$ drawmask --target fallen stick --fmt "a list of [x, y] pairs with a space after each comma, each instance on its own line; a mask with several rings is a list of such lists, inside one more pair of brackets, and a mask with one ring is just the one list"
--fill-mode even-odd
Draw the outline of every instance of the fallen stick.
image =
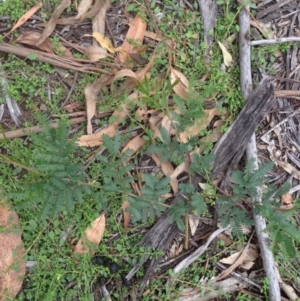
[[47, 53], [37, 50], [19, 46], [15, 46], [7, 43], [0, 43], [0, 52], [9, 53], [19, 56], [28, 58], [27, 57], [34, 54], [36, 55], [36, 60], [42, 62], [48, 63], [52, 65], [70, 70], [74, 70], [86, 73], [93, 73], [100, 72], [104, 74], [111, 74], [111, 72], [107, 70], [92, 66], [90, 61], [86, 60], [84, 61], [88, 64], [84, 64], [77, 61], [77, 59], [72, 59], [58, 56], [54, 54]]
[[264, 45], [270, 45], [274, 44], [285, 43], [300, 42], [300, 37], [288, 37], [284, 38], [270, 39], [266, 39], [251, 41], [250, 44], [251, 46]]
[[[249, 5], [247, 5], [245, 0], [240, 1], [246, 6], [242, 8], [239, 15], [239, 25], [240, 29], [239, 36], [239, 42], [240, 70], [241, 74], [240, 78], [242, 95], [246, 101], [252, 89], [251, 57], [251, 52], [249, 43], [250, 31], [250, 16], [247, 11], [249, 10]], [[275, 269], [275, 263], [273, 255], [269, 248], [268, 242], [269, 240], [268, 234], [262, 231], [266, 228], [266, 220], [262, 217], [256, 214], [254, 217], [256, 233], [258, 238], [264, 269], [269, 280], [270, 285], [269, 290], [269, 301], [276, 301], [281, 300], [280, 288]], [[250, 139], [246, 148], [246, 153], [247, 161], [253, 159], [254, 169], [258, 169], [257, 151], [256, 144], [255, 134], [253, 134]], [[262, 203], [261, 193], [258, 194], [258, 198], [252, 199], [253, 203], [257, 202]], [[260, 187], [257, 187], [258, 192], [260, 191]]]
[[[38, 133], [42, 131], [42, 129], [38, 126], [34, 126], [32, 127], [31, 127], [9, 131], [2, 133], [0, 133], [0, 140], [7, 139], [19, 138], [25, 136], [26, 136], [32, 133]], [[73, 125], [84, 122], [87, 120], [86, 117], [80, 117], [72, 119], [71, 118], [70, 125]], [[57, 128], [58, 127], [58, 123], [54, 123], [50, 123], [53, 128]]]

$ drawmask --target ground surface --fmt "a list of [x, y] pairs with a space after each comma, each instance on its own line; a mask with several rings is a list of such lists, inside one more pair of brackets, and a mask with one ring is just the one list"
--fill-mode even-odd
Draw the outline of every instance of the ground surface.
[[[265, 112], [263, 120], [253, 115], [259, 167], [274, 161], [274, 166], [254, 173], [243, 155], [234, 167], [237, 172], [227, 174], [231, 161], [214, 177], [212, 171], [214, 159], [209, 155], [231, 124], [240, 117], [244, 102], [240, 79], [242, 71], [239, 39], [241, 2], [228, 0], [210, 1], [209, 15], [201, 17], [202, 1], [99, 1], [78, 3], [67, 1], [45, 1], [33, 11], [36, 1], [0, 1], [0, 55], [2, 88], [0, 102], [1, 142], [0, 169], [0, 187], [5, 201], [19, 216], [22, 235], [10, 237], [4, 230], [0, 241], [13, 242], [3, 245], [0, 256], [6, 264], [0, 265], [0, 301], [9, 297], [18, 300], [270, 300], [268, 279], [265, 273], [257, 233], [254, 228], [253, 215], [260, 214], [267, 220], [270, 246], [282, 280], [281, 291], [282, 300], [296, 300], [300, 296], [299, 271], [299, 212], [298, 208], [300, 169], [299, 86], [300, 82], [298, 38], [300, 21], [299, 4], [295, 1], [252, 1], [246, 11], [251, 19], [250, 41], [260, 41], [250, 49], [253, 87], [257, 87], [262, 77], [267, 76], [274, 87], [271, 108]], [[21, 282], [5, 268], [23, 261], [27, 264], [18, 268], [26, 274]], [[257, 205], [251, 198], [263, 181], [263, 205]], [[10, 221], [1, 205], [0, 227], [8, 228]], [[284, 187], [285, 181], [291, 185], [276, 194], [267, 191], [273, 185], [275, 190]], [[25, 249], [17, 252], [14, 248], [22, 241]], [[234, 142], [231, 151], [241, 148], [240, 142]], [[12, 29], [25, 12], [22, 24]], [[240, 129], [241, 137], [248, 125]], [[232, 229], [223, 229], [229, 222]], [[49, 123], [58, 128], [52, 131]], [[278, 43], [278, 38], [289, 40]]]

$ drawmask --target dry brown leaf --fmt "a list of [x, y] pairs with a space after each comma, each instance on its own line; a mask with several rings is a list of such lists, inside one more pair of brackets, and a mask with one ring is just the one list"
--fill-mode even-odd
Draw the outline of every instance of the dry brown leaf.
[[119, 106], [114, 112], [112, 115], [112, 119], [114, 120], [114, 124], [118, 125], [120, 123], [127, 117], [130, 111], [130, 106], [133, 104], [136, 104], [137, 102], [140, 98], [140, 92], [138, 91], [136, 91], [127, 97], [130, 99], [131, 103], [132, 104], [127, 103], [124, 103]]
[[133, 78], [137, 80], [139, 80], [136, 74], [136, 73], [131, 70], [127, 69], [121, 69], [123, 70], [119, 70], [115, 75], [112, 82], [111, 87], [111, 89], [112, 93], [114, 89], [113, 82], [119, 78], [124, 77], [129, 77]]
[[105, 49], [97, 45], [98, 46], [91, 46], [84, 49], [84, 54], [88, 56], [91, 62], [95, 62], [101, 59], [108, 57], [109, 55]]
[[300, 180], [300, 171], [295, 168], [290, 164], [286, 162], [281, 161], [275, 158], [274, 158], [276, 163], [280, 166], [287, 172], [292, 175], [297, 179]]
[[170, 119], [169, 116], [164, 116], [161, 121], [161, 126], [163, 127], [167, 130], [170, 135], [176, 135], [178, 132], [176, 128], [176, 122]]
[[160, 167], [162, 171], [165, 176], [169, 176], [174, 172], [174, 168], [170, 162], [161, 162], [160, 159], [159, 155], [155, 154], [151, 154], [152, 159], [154, 160], [158, 168], [159, 167]]
[[52, 14], [51, 18], [49, 20], [46, 25], [44, 30], [41, 36], [37, 41], [35, 44], [37, 46], [44, 42], [52, 33], [54, 30], [57, 22], [59, 18], [63, 11], [71, 5], [71, 0], [62, 0], [62, 2], [56, 8]]
[[63, 46], [60, 42], [58, 46], [54, 47], [53, 43], [49, 38], [45, 39], [45, 41], [37, 46], [35, 45], [37, 40], [41, 37], [41, 33], [33, 31], [32, 31], [22, 34], [16, 41], [16, 42], [25, 44], [37, 47], [39, 49], [48, 53], [55, 54], [53, 53], [59, 54], [65, 57], [73, 58], [71, 51], [64, 46]]
[[[138, 48], [135, 45], [139, 44], [142, 45], [146, 30], [147, 24], [141, 17], [137, 14], [134, 19], [130, 22], [130, 26], [129, 30], [128, 30], [124, 41], [121, 47], [123, 49], [124, 53], [127, 53], [138, 54], [139, 52]], [[121, 56], [121, 62], [124, 63], [128, 58], [129, 57], [124, 56], [122, 52], [123, 59]]]
[[190, 214], [188, 220], [189, 224], [191, 233], [191, 236], [195, 236], [194, 235], [200, 222], [200, 219], [198, 217], [191, 215]]
[[260, 22], [257, 20], [250, 20], [250, 24], [255, 27], [262, 33], [265, 38], [270, 39], [275, 39], [276, 37], [274, 33], [271, 28], [268, 27], [268, 25], [262, 22]]
[[124, 147], [121, 152], [122, 153], [128, 150], [129, 149], [133, 151], [133, 153], [137, 152], [146, 142], [142, 137], [143, 134], [141, 134], [136, 136], [127, 143]]
[[218, 41], [219, 47], [221, 48], [223, 56], [223, 61], [225, 65], [225, 66], [229, 67], [233, 64], [232, 63], [233, 60], [231, 55], [222, 43]]
[[[107, 10], [111, 7], [111, 1], [109, 0], [102, 0], [102, 4], [97, 13], [92, 20], [92, 32], [99, 32], [103, 34], [105, 33], [105, 26], [106, 14]], [[94, 44], [95, 46], [95, 43]]]
[[147, 37], [159, 42], [161, 41], [161, 38], [155, 33], [149, 31], [145, 31], [145, 37]]
[[181, 173], [189, 171], [188, 170], [188, 169], [185, 162], [184, 162], [179, 165], [178, 165], [171, 175], [169, 175], [170, 179], [170, 184], [174, 193], [178, 193], [179, 189], [178, 186], [178, 182], [177, 178]]
[[93, 32], [93, 34], [91, 35], [86, 34], [85, 36], [91, 36], [95, 38], [103, 48], [108, 50], [109, 52], [114, 53], [117, 51], [113, 46], [112, 43], [109, 38], [105, 37], [102, 33], [98, 32]]
[[21, 17], [13, 27], [4, 37], [5, 37], [11, 33], [16, 29], [26, 22], [30, 17], [35, 14], [35, 12], [39, 10], [43, 5], [42, 1], [41, 1], [36, 5], [34, 6], [22, 16]]
[[136, 111], [136, 112], [135, 116], [138, 121], [142, 121], [143, 123], [147, 123], [148, 119], [148, 111], [146, 106], [142, 106], [144, 107], [139, 107]]
[[189, 83], [187, 79], [184, 75], [184, 74], [179, 71], [175, 70], [172, 66], [171, 68], [170, 79], [172, 85], [174, 85], [176, 81], [178, 83], [174, 86], [173, 87], [174, 92], [181, 98], [185, 100], [187, 96], [188, 93]]
[[218, 109], [216, 108], [212, 108], [214, 109], [205, 110], [205, 116], [200, 120], [196, 121], [196, 122], [194, 125], [187, 128], [186, 128], [184, 132], [180, 133], [179, 137], [179, 141], [185, 143], [187, 142], [189, 138], [195, 136], [199, 135], [199, 133], [207, 127], [213, 118], [214, 116], [218, 116], [222, 115]]
[[87, 133], [88, 135], [92, 134], [92, 127], [91, 120], [94, 116], [96, 111], [96, 102], [99, 91], [101, 88], [111, 83], [113, 79], [113, 77], [109, 75], [105, 75], [101, 77], [94, 83], [88, 85], [85, 89], [86, 106], [87, 116]]
[[[259, 256], [258, 252], [254, 249], [251, 246], [246, 253], [244, 255], [243, 261], [240, 265], [240, 267], [247, 270], [251, 268], [254, 264], [254, 262]], [[240, 251], [233, 254], [226, 258], [221, 259], [220, 262], [225, 264], [232, 265], [236, 262], [242, 253], [242, 251]]]
[[[111, 117], [113, 121], [107, 128], [105, 128], [98, 132], [90, 135], [84, 135], [79, 138], [77, 142], [79, 146], [84, 146], [91, 147], [98, 146], [102, 144], [102, 138], [103, 134], [106, 134], [112, 137], [115, 135], [116, 130], [118, 126], [125, 118], [129, 114], [130, 110], [130, 104], [128, 103], [123, 103], [114, 111]], [[134, 104], [138, 101], [140, 96], [140, 93], [141, 92], [137, 91], [133, 93], [128, 97], [132, 102], [132, 104]]]
[[103, 212], [99, 217], [92, 222], [91, 226], [86, 229], [84, 235], [77, 243], [74, 249], [74, 252], [80, 254], [85, 254], [90, 252], [94, 253], [89, 250], [88, 243], [93, 243], [96, 247], [100, 243], [104, 233], [105, 229], [106, 222], [105, 215]]
[[102, 143], [102, 136], [105, 134], [111, 136], [109, 137], [113, 137], [115, 135], [116, 131], [116, 125], [114, 124], [112, 124], [96, 133], [89, 135], [83, 135], [78, 139], [77, 144], [80, 146], [92, 147], [101, 145]]
[[293, 201], [293, 199], [291, 195], [292, 194], [287, 193], [289, 194], [285, 194], [281, 196], [281, 200], [282, 204], [286, 205], [290, 205]]
[[21, 238], [21, 229], [18, 216], [17, 216], [16, 212], [10, 210], [7, 203], [3, 200], [0, 203], [0, 229], [1, 227], [0, 236], [0, 301], [4, 301], [13, 300], [22, 286], [23, 278], [26, 272], [25, 265], [23, 258], [25, 254]]
[[[34, 31], [30, 31], [20, 35], [16, 40], [15, 42], [16, 42], [33, 46], [36, 42], [41, 36], [41, 33]], [[52, 49], [52, 42], [48, 39], [47, 39], [36, 48], [38, 48], [43, 51], [54, 54], [54, 52]]]
[[126, 201], [128, 200], [124, 201], [121, 208], [122, 208], [124, 220], [124, 228], [125, 234], [127, 234], [129, 226], [130, 221], [130, 217], [131, 217], [129, 212], [126, 211], [126, 208], [130, 205], [128, 201]]
[[232, 240], [226, 235], [223, 233], [219, 234], [217, 237], [218, 239], [223, 241], [226, 247], [230, 246], [232, 244]]
[[174, 172], [174, 168], [170, 162], [161, 162], [161, 169], [164, 175], [168, 177]]
[[137, 78], [141, 79], [145, 77], [143, 76], [147, 76], [147, 78], [150, 78], [151, 74], [149, 74], [150, 69], [152, 68], [154, 63], [155, 59], [159, 57], [159, 55], [155, 54], [153, 54], [148, 64], [142, 68], [137, 70], [135, 73], [137, 77]]
[[133, 54], [129, 53], [129, 57], [134, 60], [140, 65], [146, 65], [149, 61], [146, 59], [142, 57], [138, 54]]
[[79, 5], [77, 11], [78, 9], [78, 12], [75, 18], [76, 19], [80, 19], [82, 15], [86, 13], [89, 9], [92, 4], [93, 0], [82, 0]]

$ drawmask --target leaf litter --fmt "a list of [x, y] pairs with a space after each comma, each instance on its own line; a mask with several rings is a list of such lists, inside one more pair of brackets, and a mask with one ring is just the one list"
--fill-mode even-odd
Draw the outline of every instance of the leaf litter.
[[[139, 57], [135, 57], [139, 63], [147, 63], [146, 67], [137, 69], [123, 66], [119, 69], [113, 68], [109, 74], [102, 74], [97, 81], [85, 87], [87, 123], [87, 135], [82, 136], [77, 140], [80, 146], [90, 147], [101, 146], [103, 133], [113, 137], [120, 126], [132, 112], [134, 107], [139, 109], [141, 97], [140, 93], [132, 91], [139, 83], [143, 83], [146, 76], [151, 77], [151, 68], [158, 55], [153, 53], [149, 61], [139, 61]], [[89, 62], [94, 63], [107, 58], [115, 60], [116, 66], [127, 62], [136, 55], [140, 55], [146, 48], [142, 45], [145, 36], [157, 41], [162, 41], [154, 33], [147, 31], [147, 25], [139, 15], [129, 21], [129, 29], [122, 45], [116, 48], [109, 38], [104, 35], [103, 25], [98, 25], [98, 29], [91, 34], [94, 39], [93, 46], [85, 47], [84, 51], [89, 58]], [[92, 8], [90, 0], [82, 0], [78, 8], [78, 13], [75, 17], [59, 19], [64, 10], [71, 5], [69, 1], [62, 1], [61, 5], [56, 9], [47, 23], [42, 35], [36, 32], [30, 32], [19, 37], [16, 42], [33, 46], [37, 46], [40, 50], [53, 54], [53, 46], [48, 38], [52, 33], [57, 24], [77, 23], [89, 16], [97, 16], [97, 9], [100, 2], [96, 0]], [[100, 90], [107, 86], [113, 94], [115, 87], [115, 80], [129, 78], [124, 81], [129, 97], [130, 103], [120, 103], [117, 109], [113, 112], [111, 120], [107, 127], [95, 132], [92, 127], [92, 120], [96, 114], [96, 105], [99, 100], [98, 95]], [[160, 128], [165, 127], [172, 138], [178, 134], [173, 120], [162, 112], [149, 108], [142, 108], [139, 113], [143, 112], [141, 120], [153, 130], [153, 139], [160, 138]], [[81, 239], [75, 252], [82, 253], [88, 252], [88, 241], [96, 245], [100, 243], [105, 227], [105, 218], [103, 214], [92, 223], [92, 227], [85, 230], [85, 238]], [[185, 75], [173, 66], [171, 56], [169, 56], [168, 76], [174, 93], [184, 100], [188, 97], [189, 82]], [[174, 167], [171, 162], [162, 162], [157, 154], [153, 154], [152, 158], [165, 176], [169, 176], [171, 180], [171, 186], [174, 193], [179, 192], [177, 177], [188, 170], [185, 161]], [[206, 129], [214, 118], [223, 114], [217, 108], [206, 109], [206, 117], [198, 121], [192, 126], [186, 128], [184, 132], [180, 133], [178, 140], [182, 142], [187, 142], [189, 138], [198, 135], [201, 131]], [[146, 143], [141, 134], [136, 134], [136, 136], [127, 142], [122, 151], [129, 149], [133, 150], [132, 154], [138, 152]], [[222, 134], [221, 127], [225, 123], [218, 119], [214, 124], [212, 133], [205, 137], [201, 138], [201, 142], [216, 142]], [[222, 43], [218, 42], [223, 55], [224, 64], [228, 67], [232, 65], [232, 56]], [[130, 215], [126, 210], [129, 201], [124, 201], [122, 207], [124, 218], [124, 230], [128, 232], [130, 220]], [[297, 172], [292, 165], [278, 160], [277, 164], [298, 179]], [[233, 269], [242, 264], [246, 256], [244, 251], [243, 256], [239, 257], [239, 262], [224, 272], [220, 279], [230, 274]], [[33, 9], [23, 16], [9, 34], [34, 14]], [[190, 217], [190, 222], [193, 234], [197, 227]], [[104, 22], [106, 15], [102, 13], [97, 22]], [[64, 57], [68, 57], [71, 52], [62, 51]], [[205, 150], [200, 147], [197, 151], [201, 153]], [[234, 264], [232, 261], [223, 263]], [[170, 49], [174, 46], [171, 42]], [[32, 8], [37, 10], [39, 6]], [[176, 111], [175, 105], [172, 110]], [[240, 255], [242, 251], [235, 254]], [[279, 136], [280, 144], [282, 144]]]

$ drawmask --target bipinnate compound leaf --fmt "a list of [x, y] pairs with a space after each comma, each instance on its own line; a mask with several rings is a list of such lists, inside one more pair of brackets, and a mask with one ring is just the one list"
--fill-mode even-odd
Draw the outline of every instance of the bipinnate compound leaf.
[[7, 203], [3, 200], [0, 203], [0, 229], [1, 227], [0, 236], [0, 301], [4, 301], [13, 300], [19, 291], [22, 285], [22, 279], [25, 274], [25, 262], [23, 259], [25, 252], [21, 238], [21, 230], [18, 216], [15, 211], [10, 210]]
[[78, 242], [75, 247], [74, 252], [80, 254], [90, 253], [89, 252], [93, 253], [94, 252], [90, 250], [89, 245], [90, 244], [94, 244], [96, 247], [101, 242], [105, 229], [106, 222], [105, 215], [103, 212], [99, 217], [94, 220], [89, 227], [85, 230], [84, 235]]

